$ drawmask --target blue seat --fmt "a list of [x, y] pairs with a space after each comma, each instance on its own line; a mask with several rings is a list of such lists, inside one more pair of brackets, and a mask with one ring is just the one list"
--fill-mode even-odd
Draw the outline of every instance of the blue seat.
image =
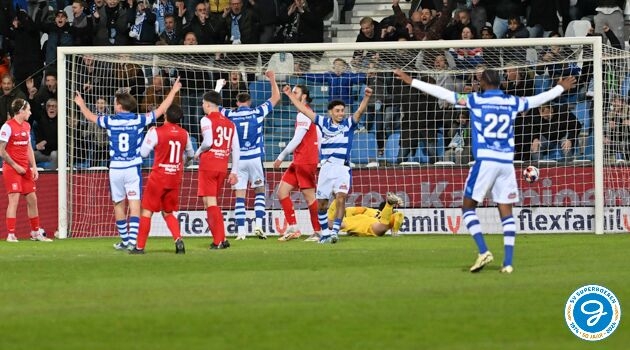
[[351, 155], [351, 162], [358, 164], [366, 164], [372, 161], [376, 160], [377, 156], [376, 141], [375, 135], [372, 133], [354, 133]]
[[621, 95], [624, 96], [630, 96], [630, 75], [628, 75], [623, 79], [621, 87]]
[[387, 162], [396, 164], [400, 148], [400, 133], [392, 133], [388, 138], [385, 143], [384, 149], [384, 153], [381, 159]]

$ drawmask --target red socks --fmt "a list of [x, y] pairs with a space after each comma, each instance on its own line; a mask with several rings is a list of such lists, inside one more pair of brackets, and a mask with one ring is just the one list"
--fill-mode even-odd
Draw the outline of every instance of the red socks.
[[317, 200], [314, 200], [308, 207], [310, 216], [310, 220], [313, 228], [315, 232], [317, 232], [321, 231], [321, 226], [319, 222], [318, 213], [318, 204]]
[[6, 224], [8, 233], [11, 234], [15, 234], [16, 223], [16, 219], [15, 217], [11, 218], [7, 217], [6, 220]]
[[288, 196], [284, 198], [279, 200], [280, 203], [284, 212], [286, 220], [289, 225], [296, 225], [296, 220], [295, 213], [292, 201], [290, 197], [291, 196]]
[[164, 219], [168, 228], [171, 233], [174, 240], [181, 238], [181, 235], [179, 223], [173, 214], [172, 213], [164, 217]]
[[207, 208], [207, 215], [210, 228], [213, 238], [213, 244], [218, 245], [225, 240], [225, 229], [223, 221], [223, 216], [219, 207], [217, 206], [211, 206]]
[[146, 242], [148, 238], [151, 226], [151, 217], [140, 216], [140, 220], [138, 233], [136, 247], [138, 249], [144, 249], [146, 245]]
[[30, 218], [29, 218], [31, 229], [32, 232], [36, 232], [39, 231], [40, 227], [39, 216], [34, 217]]

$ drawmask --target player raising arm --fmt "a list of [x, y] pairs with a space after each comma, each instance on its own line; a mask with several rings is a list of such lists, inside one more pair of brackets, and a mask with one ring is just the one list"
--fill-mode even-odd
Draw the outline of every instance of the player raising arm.
[[263, 227], [266, 201], [264, 169], [262, 163], [262, 156], [264, 152], [263, 137], [263, 128], [264, 118], [273, 111], [273, 107], [280, 101], [281, 95], [273, 71], [268, 71], [264, 74], [269, 78], [271, 89], [271, 97], [260, 105], [253, 108], [251, 106], [251, 96], [247, 93], [238, 93], [237, 98], [237, 109], [226, 109], [219, 106], [219, 111], [234, 123], [240, 143], [240, 157], [237, 170], [238, 180], [234, 187], [236, 197], [234, 214], [237, 227], [237, 240], [242, 240], [246, 238], [245, 225], [246, 212], [245, 205], [248, 182], [254, 190], [255, 194], [254, 208], [255, 212], [255, 223], [254, 234], [262, 239], [267, 239]]
[[[302, 113], [298, 113], [295, 125], [295, 132], [293, 137], [274, 162], [274, 168], [279, 168], [282, 162], [287, 155], [294, 153], [293, 161], [283, 175], [277, 191], [277, 195], [289, 226], [284, 235], [279, 238], [280, 241], [287, 241], [299, 237], [302, 233], [296, 228], [297, 223], [293, 203], [290, 197], [290, 192], [296, 188], [300, 189], [308, 206], [311, 222], [314, 232], [307, 240], [312, 241], [318, 241], [321, 229], [318, 219], [318, 207], [315, 195], [316, 176], [319, 157], [319, 131], [314, 123]], [[303, 85], [296, 85], [292, 90], [292, 94], [296, 96], [303, 104], [311, 102], [308, 88]]]
[[[77, 92], [74, 100], [86, 119], [97, 124], [100, 128], [107, 129], [109, 137], [110, 155], [109, 178], [117, 229], [122, 241], [115, 244], [114, 248], [119, 250], [126, 249], [132, 250], [136, 244], [141, 206], [141, 169], [142, 159], [140, 155], [140, 148], [144, 128], [165, 113], [181, 86], [178, 77], [171, 90], [162, 103], [154, 110], [145, 114], [136, 114], [137, 104], [136, 98], [127, 92], [116, 92], [114, 100], [114, 109], [115, 115], [97, 115], [88, 109], [80, 93]], [[127, 222], [125, 199], [129, 201], [129, 217]]]
[[372, 88], [366, 87], [363, 99], [356, 112], [350, 117], [346, 117], [344, 101], [336, 100], [331, 101], [328, 106], [328, 118], [317, 114], [309, 108], [293, 94], [290, 86], [286, 86], [282, 89], [298, 110], [314, 122], [322, 130], [321, 155], [323, 163], [321, 167], [317, 185], [316, 197], [318, 201], [318, 217], [322, 230], [328, 227], [327, 212], [329, 197], [333, 194], [337, 203], [337, 211], [332, 229], [328, 228], [322, 235], [319, 241], [321, 243], [336, 243], [338, 239], [338, 234], [345, 211], [345, 201], [350, 188], [350, 156], [354, 132], [372, 94]]
[[166, 110], [166, 122], [159, 127], [151, 128], [144, 139], [140, 151], [142, 157], [148, 157], [151, 151], [155, 151], [154, 162], [142, 199], [142, 207], [137, 244], [135, 248], [129, 252], [133, 254], [143, 254], [151, 226], [151, 217], [154, 212], [160, 211], [175, 242], [175, 254], [185, 254], [184, 242], [181, 238], [179, 223], [173, 214], [179, 208], [179, 194], [184, 170], [185, 158], [192, 160], [194, 153], [188, 132], [178, 124], [184, 115], [182, 109], [179, 105], [173, 104]]
[[202, 107], [206, 116], [201, 119], [200, 124], [203, 137], [203, 141], [195, 154], [195, 159], [199, 159], [198, 186], [198, 196], [202, 197], [203, 203], [207, 213], [207, 219], [213, 239], [210, 249], [227, 249], [230, 245], [225, 236], [225, 229], [222, 212], [217, 203], [217, 197], [221, 190], [227, 174], [229, 155], [232, 154], [232, 170], [229, 175], [228, 182], [233, 186], [237, 181], [237, 172], [240, 154], [240, 146], [234, 123], [220, 113], [219, 108], [222, 102], [221, 96], [216, 90], [204, 93]]
[[0, 155], [3, 160], [2, 174], [8, 195], [8, 205], [6, 210], [7, 242], [18, 242], [16, 235], [16, 223], [17, 209], [21, 195], [25, 196], [27, 204], [27, 211], [31, 228], [31, 240], [48, 242], [53, 241], [45, 236], [39, 225], [39, 220], [35, 181], [39, 178], [33, 150], [30, 140], [30, 132], [31, 128], [28, 120], [31, 115], [31, 109], [29, 104], [25, 99], [17, 98], [11, 103], [10, 113], [14, 117], [3, 124], [0, 130]]
[[498, 71], [487, 69], [482, 72], [480, 81], [481, 93], [459, 94], [439, 86], [413, 79], [400, 69], [396, 69], [393, 75], [407, 84], [428, 94], [469, 109], [472, 129], [471, 137], [475, 163], [471, 168], [465, 184], [463, 204], [462, 208], [464, 221], [479, 250], [479, 254], [475, 262], [470, 268], [470, 272], [478, 272], [487, 264], [493, 261], [493, 256], [486, 246], [476, 211], [477, 204], [483, 200], [488, 190], [492, 190], [492, 199], [497, 202], [504, 235], [504, 261], [500, 272], [509, 273], [513, 272], [512, 260], [516, 231], [516, 227], [512, 212], [513, 203], [519, 202], [518, 189], [513, 163], [514, 155], [514, 121], [519, 113], [538, 106], [559, 96], [565, 91], [575, 86], [576, 79], [570, 76], [559, 80], [558, 85], [547, 91], [531, 97], [517, 97], [503, 93], [500, 89], [501, 77]]

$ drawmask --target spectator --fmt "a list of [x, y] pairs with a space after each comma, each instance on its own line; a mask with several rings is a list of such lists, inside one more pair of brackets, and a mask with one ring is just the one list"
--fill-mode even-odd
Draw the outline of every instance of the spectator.
[[508, 20], [508, 27], [503, 38], [526, 38], [530, 37], [530, 34], [526, 27], [521, 23], [520, 17], [509, 17]]
[[[77, 152], [73, 163], [80, 167], [107, 166], [109, 159], [109, 141], [106, 130], [98, 127], [95, 123], [90, 122], [84, 118], [79, 118], [75, 123], [75, 149]], [[98, 115], [111, 115], [112, 112], [108, 106], [105, 98], [101, 96], [94, 97], [95, 102], [91, 109]]]
[[357, 97], [353, 92], [353, 86], [364, 84], [366, 80], [366, 76], [365, 73], [356, 73], [349, 71], [349, 65], [341, 58], [336, 58], [333, 62], [333, 70], [325, 73], [308, 73], [303, 75], [304, 79], [311, 84], [328, 84], [329, 101], [340, 100], [345, 103], [347, 111], [354, 112], [354, 102]]
[[[0, 60], [8, 51], [8, 39], [12, 21], [15, 16], [15, 8], [14, 4], [12, 0], [0, 0]], [[3, 75], [0, 71], [0, 77]]]
[[[45, 104], [51, 99], [57, 100], [57, 86], [58, 82], [55, 72], [46, 72], [43, 86], [38, 89], [35, 88], [35, 94], [31, 98], [29, 95], [29, 102], [31, 106], [31, 110], [33, 114], [29, 120], [31, 124], [39, 121], [46, 111]], [[33, 85], [31, 80], [27, 80], [27, 85]]]
[[518, 63], [514, 62], [509, 62], [505, 71], [504, 79], [502, 83], [502, 90], [507, 94], [522, 97], [534, 95], [534, 90], [533, 77], [527, 77], [528, 70], [522, 67], [518, 67]]
[[385, 120], [385, 107], [391, 105], [392, 99], [388, 94], [393, 84], [390, 73], [378, 72], [374, 69], [375, 64], [371, 64], [371, 68], [367, 75], [366, 85], [373, 88], [373, 92], [372, 97], [368, 103], [367, 109], [363, 120], [366, 130], [375, 134], [377, 146], [377, 156], [381, 158], [384, 154], [384, 148], [387, 135]]
[[458, 165], [467, 164], [472, 160], [471, 145], [470, 132], [471, 134], [470, 125], [469, 111], [463, 109], [459, 109], [457, 114], [457, 119], [452, 120], [449, 128], [447, 132], [447, 135], [449, 139], [447, 148], [445, 151], [444, 160], [453, 162]]
[[47, 0], [29, 0], [27, 3], [27, 7], [22, 9], [26, 11], [29, 17], [35, 22], [42, 22], [46, 20], [49, 16], [49, 6]]
[[93, 44], [99, 46], [113, 46], [128, 45], [129, 41], [129, 23], [133, 23], [130, 18], [135, 18], [133, 10], [129, 9], [127, 4], [123, 3], [119, 0], [106, 0], [106, 4], [98, 9], [93, 13], [95, 34], [94, 35]]
[[94, 0], [90, 2], [89, 10], [88, 12], [92, 17], [95, 22], [94, 12], [95, 13], [96, 12], [105, 6], [105, 0]]
[[531, 159], [537, 161], [559, 146], [564, 160], [569, 161], [577, 148], [577, 138], [581, 130], [581, 124], [566, 104], [560, 105], [544, 104], [533, 110], [533, 128], [531, 148]]
[[241, 93], [249, 93], [247, 85], [242, 78], [242, 74], [238, 71], [231, 71], [224, 87], [222, 91], [222, 99], [226, 108], [237, 108], [237, 96]]
[[56, 70], [55, 64], [57, 57], [57, 48], [61, 46], [72, 46], [75, 41], [72, 29], [65, 11], [61, 10], [55, 12], [55, 17], [53, 21], [39, 22], [37, 24], [41, 31], [48, 34], [48, 39], [44, 45], [46, 71]]
[[[496, 3], [495, 12], [496, 16], [494, 17], [493, 30], [497, 38], [503, 38], [505, 33], [508, 28], [508, 18], [515, 17], [520, 17], [524, 15], [523, 0], [501, 0]], [[488, 6], [488, 8], [493, 8], [492, 6]]]
[[220, 44], [224, 43], [225, 32], [220, 21], [216, 18], [210, 18], [208, 14], [206, 3], [201, 2], [195, 5], [195, 15], [191, 20], [189, 25], [184, 28], [184, 33], [193, 32], [195, 35], [196, 40], [199, 45], [212, 44]]
[[[332, 1], [309, 1], [303, 0], [293, 2], [287, 7], [286, 11], [281, 11], [279, 18], [279, 25], [276, 35], [276, 41], [284, 43], [324, 43], [324, 22], [323, 18], [332, 11]], [[324, 52], [318, 51], [313, 52], [302, 52], [300, 55], [306, 59], [312, 57], [320, 60]], [[300, 11], [298, 4], [303, 4]]]
[[[397, 41], [399, 34], [394, 22], [393, 17], [386, 21], [385, 19], [380, 23], [374, 20], [370, 17], [363, 17], [360, 21], [360, 31], [356, 38], [356, 42], [368, 42], [391, 41]], [[376, 53], [358, 50], [353, 53], [353, 62], [362, 66], [369, 66], [369, 61], [375, 58]]]
[[4, 124], [7, 120], [12, 118], [12, 115], [10, 115], [11, 105], [14, 100], [18, 98], [26, 100], [26, 96], [22, 90], [15, 88], [15, 80], [10, 74], [6, 74], [1, 77], [1, 84], [2, 94], [0, 97], [0, 125]]
[[164, 31], [160, 34], [158, 42], [155, 44], [162, 45], [176, 45], [181, 44], [183, 39], [182, 22], [182, 17], [178, 15], [167, 14], [164, 19]]
[[75, 82], [75, 91], [79, 91], [84, 97], [88, 104], [92, 105], [96, 102], [96, 98], [103, 96], [113, 96], [115, 90], [113, 72], [114, 65], [112, 63], [99, 60], [95, 60], [94, 55], [83, 55], [78, 66]]
[[[432, 79], [435, 80], [435, 84], [444, 88], [451, 90], [455, 90], [455, 83], [454, 78], [452, 73], [448, 72], [448, 64], [446, 58], [443, 54], [439, 54], [434, 58], [433, 71], [429, 74]], [[449, 104], [444, 100], [438, 100], [439, 107], [443, 109], [447, 108]]]
[[[139, 108], [139, 113], [144, 113], [152, 111], [163, 102], [166, 97], [170, 91], [170, 87], [164, 87], [164, 79], [161, 75], [157, 75], [152, 78], [152, 83], [147, 89], [144, 96], [141, 101]], [[179, 91], [173, 99], [173, 103], [181, 106], [180, 100]]]
[[[408, 29], [412, 32], [410, 35], [411, 40], [438, 40], [442, 39], [442, 35], [448, 23], [451, 16], [450, 14], [456, 4], [454, 2], [450, 2], [448, 6], [444, 6], [439, 14], [435, 16], [429, 8], [423, 8], [420, 12], [416, 11], [412, 13], [408, 27]], [[399, 21], [404, 15], [399, 6], [393, 6], [393, 9]], [[412, 28], [409, 28], [410, 24]]]
[[[483, 62], [483, 49], [480, 47], [468, 47], [464, 48], [451, 48], [448, 52], [452, 57], [458, 70], [469, 71], [478, 68]], [[474, 40], [474, 29], [468, 25], [462, 28], [461, 37], [462, 40]], [[461, 80], [465, 80], [465, 76], [460, 75], [455, 78], [461, 81]]]
[[227, 43], [236, 44], [254, 44], [259, 43], [260, 24], [259, 20], [253, 11], [248, 11], [243, 8], [243, 0], [230, 0], [230, 7], [225, 10], [223, 14], [223, 32], [227, 33]]
[[[538, 0], [529, 0], [529, 12], [527, 18], [527, 24], [530, 33], [529, 37], [540, 37], [547, 36], [552, 32], [558, 30], [560, 22], [557, 14], [559, 9], [558, 6], [558, 1]], [[568, 22], [563, 26], [566, 28]]]
[[624, 19], [623, 15], [626, 2], [625, 0], [596, 0], [595, 5], [597, 13], [594, 18], [595, 26], [595, 30], [598, 34], [604, 32], [603, 27], [607, 26], [613, 31], [615, 36], [623, 42], [625, 37], [624, 34]]
[[113, 72], [109, 73], [113, 75], [113, 86], [118, 91], [124, 91], [128, 92], [137, 99], [145, 92], [145, 77], [144, 72], [139, 64], [130, 63], [129, 54], [120, 54], [116, 63], [113, 64]]
[[481, 0], [472, 0], [471, 5], [470, 13], [471, 21], [472, 26], [478, 30], [475, 37], [481, 37], [481, 29], [486, 26], [486, 23], [488, 19], [487, 13], [486, 9], [481, 2]]
[[57, 147], [58, 149], [57, 125], [58, 107], [56, 99], [51, 98], [46, 101], [45, 110], [46, 108], [46, 117], [38, 121], [35, 128], [35, 136], [36, 142], [34, 146], [34, 154], [36, 163], [46, 162], [50, 163], [44, 168], [53, 170], [57, 168]]
[[[394, 86], [392, 92], [394, 102], [400, 106], [401, 116], [401, 126], [400, 149], [397, 162], [399, 163], [407, 161], [409, 156], [413, 156], [420, 145], [420, 141], [424, 143], [424, 152], [428, 157], [431, 164], [437, 162], [437, 133], [442, 123], [443, 117], [438, 107], [438, 103], [437, 99], [412, 87], [405, 84], [401, 81], [395, 80]], [[433, 83], [435, 81], [424, 75], [421, 80]]]
[[[38, 87], [42, 77], [41, 70], [43, 63], [41, 55], [40, 36], [39, 30], [33, 21], [25, 11], [21, 10], [17, 12], [17, 16], [13, 19], [10, 36], [14, 43], [14, 48], [12, 53], [13, 71], [14, 80], [22, 84], [27, 78], [32, 77]], [[21, 89], [25, 89], [24, 84]]]
[[[205, 116], [200, 102], [202, 100], [204, 92], [214, 89], [212, 78], [207, 71], [186, 67], [178, 70], [176, 74], [180, 76], [180, 81], [182, 85], [180, 92], [182, 104], [184, 111], [184, 117], [181, 123], [182, 127], [189, 131], [191, 137], [200, 140], [199, 119]], [[197, 45], [197, 40], [194, 32], [187, 32], [184, 37], [183, 45]], [[190, 63], [199, 64], [194, 58], [190, 58], [190, 62], [187, 58], [183, 58], [183, 63]]]
[[[411, 5], [408, 14], [410, 19], [411, 18], [413, 13], [415, 12], [419, 12], [423, 9], [428, 9], [431, 11], [435, 12], [437, 8], [442, 8], [443, 2], [442, 0], [406, 0], [404, 1], [409, 2], [411, 1]], [[437, 5], [439, 1], [439, 7], [435, 6]]]
[[134, 20], [132, 20], [129, 35], [131, 39], [130, 43], [133, 45], [155, 45], [158, 39], [156, 24], [157, 16], [152, 10], [147, 0], [141, 0], [136, 3], [135, 10], [136, 11], [130, 12], [134, 14]]
[[473, 37], [477, 37], [478, 33], [478, 29], [473, 26], [471, 22], [471, 18], [469, 10], [464, 9], [459, 9], [455, 15], [453, 21], [450, 25], [446, 27], [443, 36], [443, 38], [447, 40], [460, 40], [462, 31], [466, 27], [472, 30]]
[[[277, 25], [281, 23], [279, 19], [284, 8], [282, 0], [249, 0], [251, 10], [259, 19], [259, 34], [258, 43], [265, 44], [275, 42], [275, 32]], [[302, 8], [301, 11], [304, 12], [305, 0], [293, 0], [291, 6], [298, 6]]]
[[158, 0], [153, 3], [152, 10], [156, 17], [158, 24], [158, 28], [157, 33], [162, 33], [165, 29], [165, 20], [166, 16], [171, 15], [175, 15], [178, 11], [175, 6], [174, 0]]
[[630, 116], [628, 104], [630, 103], [626, 97], [617, 95], [612, 97], [609, 111], [605, 111], [606, 118], [604, 122], [604, 159], [610, 162], [624, 162], [630, 160]]
[[72, 28], [73, 46], [92, 46], [93, 28], [93, 19], [91, 15], [86, 14], [85, 9], [85, 4], [83, 0], [73, 0], [72, 7], [73, 19], [71, 24]]

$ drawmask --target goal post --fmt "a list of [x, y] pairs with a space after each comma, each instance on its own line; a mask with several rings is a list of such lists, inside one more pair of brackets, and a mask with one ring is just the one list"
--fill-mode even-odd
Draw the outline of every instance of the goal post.
[[[516, 91], [525, 94], [547, 90], [558, 79], [558, 66], [572, 74], [582, 74], [579, 89], [568, 93], [552, 103], [554, 114], [566, 108], [579, 120], [580, 129], [567, 130], [567, 135], [577, 135], [570, 154], [564, 154], [561, 145], [566, 136], [548, 150], [532, 155], [531, 144], [538, 125], [518, 126], [527, 133], [517, 137], [528, 151], [521, 151], [516, 163], [521, 199], [515, 210], [518, 232], [619, 232], [630, 204], [621, 198], [630, 186], [629, 159], [609, 162], [604, 144], [605, 116], [604, 103], [618, 95], [627, 98], [630, 73], [628, 53], [603, 46], [600, 36], [589, 37], [407, 42], [194, 46], [62, 47], [58, 48], [59, 110], [59, 129], [59, 237], [112, 236], [115, 232], [112, 207], [109, 195], [103, 135], [85, 123], [72, 100], [78, 89], [85, 95], [91, 108], [97, 108], [98, 99], [104, 100], [104, 113], [111, 113], [113, 91], [127, 88], [139, 100], [142, 114], [155, 105], [144, 104], [158, 71], [166, 88], [177, 75], [186, 77], [188, 86], [177, 99], [186, 113], [184, 124], [199, 145], [200, 95], [213, 87], [218, 78], [233, 78], [245, 84], [225, 87], [222, 93], [225, 107], [236, 91], [245, 86], [255, 105], [271, 97], [268, 82], [262, 73], [273, 67], [281, 85], [299, 83], [309, 87], [313, 101], [311, 105], [318, 114], [325, 115], [328, 99], [336, 98], [346, 99], [347, 111], [357, 107], [365, 85], [374, 88], [375, 95], [353, 139], [353, 182], [348, 205], [376, 206], [388, 190], [401, 194], [407, 203], [401, 210], [407, 216], [403, 231], [407, 233], [464, 233], [465, 229], [458, 210], [470, 160], [461, 154], [470, 151], [470, 143], [459, 148], [457, 132], [464, 129], [462, 110], [425, 96], [418, 90], [406, 89], [392, 79], [392, 69], [399, 68], [438, 85], [450, 78], [448, 88], [461, 93], [477, 89], [475, 74], [482, 67], [501, 69], [507, 76], [518, 69], [519, 79], [532, 91]], [[282, 172], [270, 166], [293, 135], [296, 110], [284, 96], [264, 122], [267, 210], [266, 224], [271, 232], [282, 233], [284, 221], [275, 193]], [[194, 165], [185, 172], [181, 197], [181, 211], [177, 216], [185, 235], [207, 235], [202, 206], [196, 195], [196, 170]], [[488, 232], [496, 232], [497, 212], [490, 200], [480, 205], [480, 219]], [[348, 77], [342, 83], [351, 85], [346, 95], [333, 96], [343, 90], [327, 72], [333, 71], [337, 59], [345, 61]], [[220, 199], [230, 235], [234, 196], [227, 183]], [[519, 174], [526, 165], [540, 166], [541, 180], [529, 186]], [[297, 192], [298, 220], [308, 232], [308, 215]], [[160, 216], [154, 214], [152, 234], [167, 235], [166, 228], [158, 223]], [[550, 60], [542, 56], [550, 47], [559, 47], [561, 54]], [[248, 201], [248, 221], [253, 215], [253, 197], [250, 193]], [[436, 68], [437, 56], [444, 56], [446, 67]], [[142, 167], [145, 177], [149, 171], [147, 159]], [[527, 124], [541, 116], [528, 115]], [[290, 156], [283, 164], [284, 170], [290, 161]]]

